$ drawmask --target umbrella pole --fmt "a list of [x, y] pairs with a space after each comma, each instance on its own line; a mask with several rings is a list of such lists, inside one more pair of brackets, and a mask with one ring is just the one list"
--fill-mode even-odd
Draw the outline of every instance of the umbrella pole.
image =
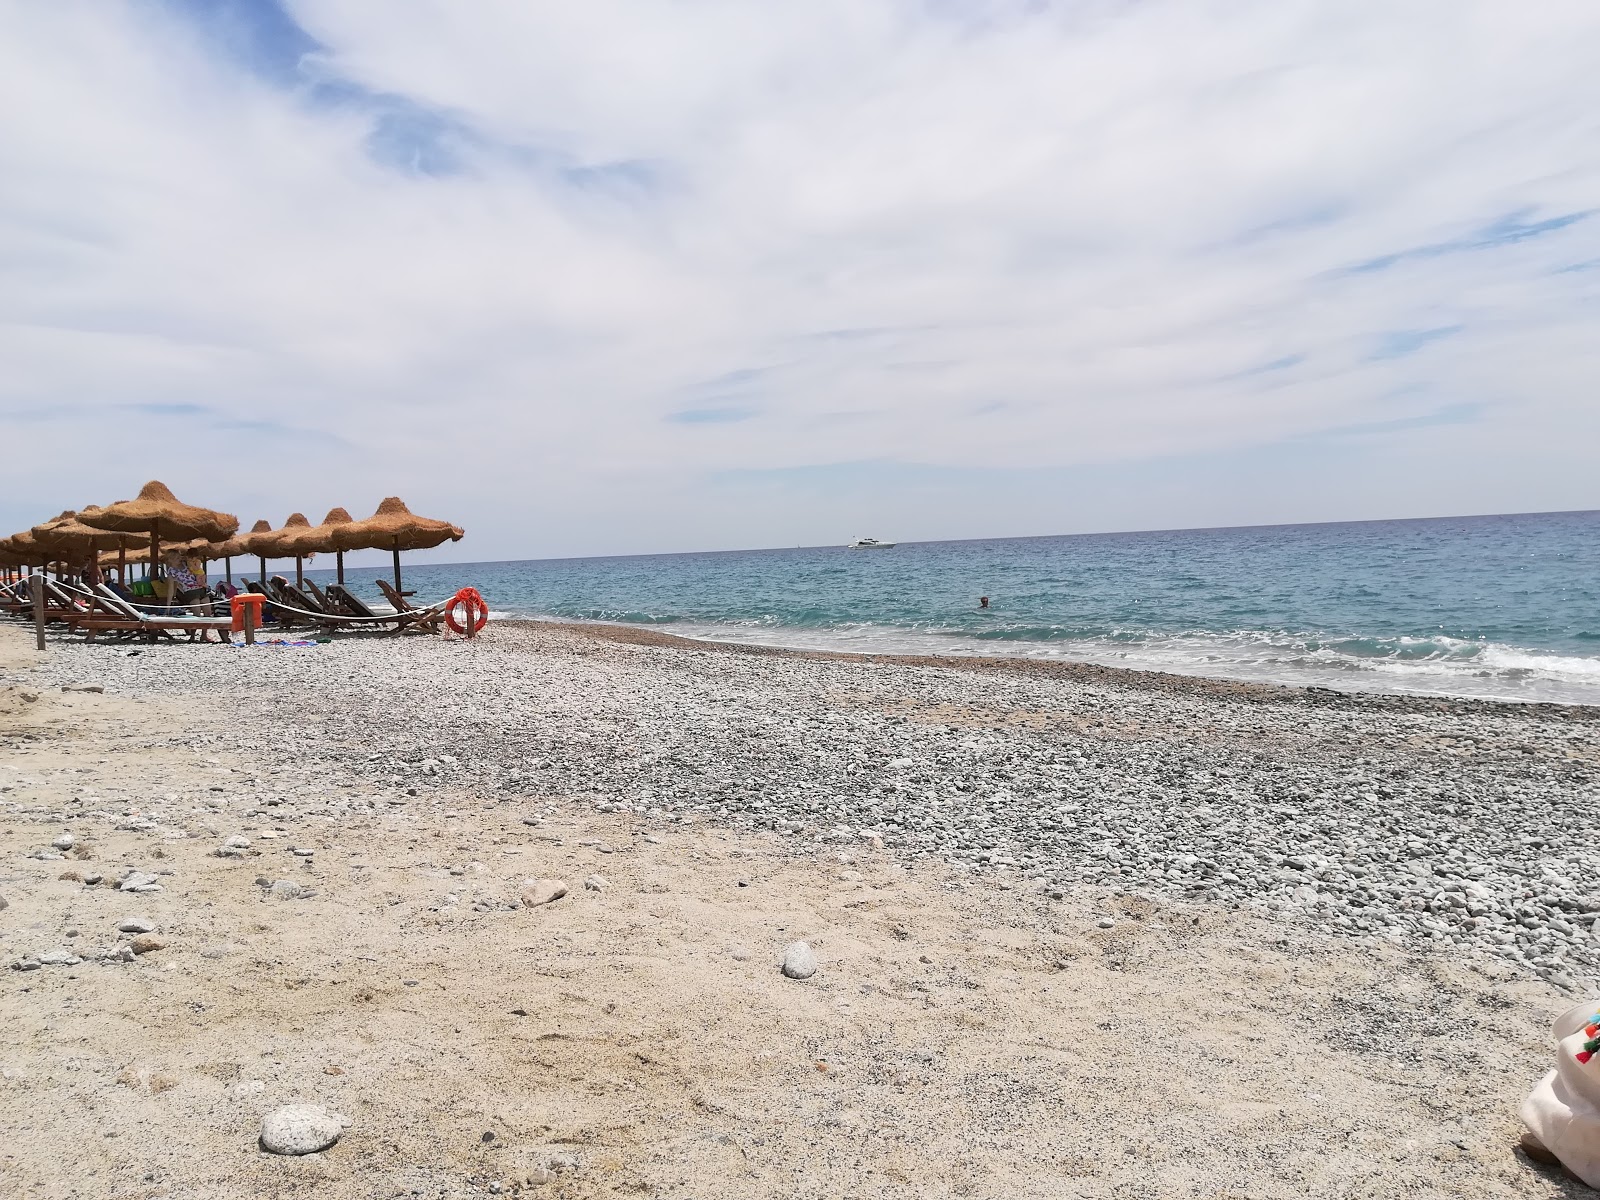
[[336, 551], [337, 579], [338, 584], [342, 587], [345, 583], [344, 576], [343, 550]]
[[394, 581], [395, 590], [397, 594], [401, 594], [402, 587], [401, 580], [399, 538], [397, 535], [394, 540], [393, 559]]
[[119, 538], [118, 547], [118, 563], [117, 568], [119, 585], [126, 587], [127, 581], [127, 553], [126, 540]]
[[[149, 576], [153, 589], [157, 579], [157, 565], [159, 561], [159, 549], [160, 543], [158, 525], [151, 529], [150, 540], [150, 551]], [[160, 602], [164, 599], [158, 595], [154, 598]]]
[[266, 571], [266, 560], [264, 556], [260, 556], [259, 561], [259, 582], [264, 591], [265, 590], [267, 578]]
[[296, 556], [296, 583], [297, 589], [304, 589], [303, 570], [303, 560], [301, 556]]
[[30, 578], [30, 597], [33, 601], [37, 650], [42, 651], [46, 650], [46, 607], [43, 568], [39, 573]]
[[225, 564], [226, 581], [229, 587], [232, 588], [231, 563], [231, 556], [225, 556], [224, 560]]

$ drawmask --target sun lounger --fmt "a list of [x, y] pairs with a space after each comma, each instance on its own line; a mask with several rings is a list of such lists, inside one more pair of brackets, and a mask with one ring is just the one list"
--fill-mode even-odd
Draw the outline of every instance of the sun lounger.
[[273, 598], [277, 603], [281, 621], [288, 625], [297, 624], [309, 625], [331, 630], [334, 626], [325, 608], [309, 595], [295, 586], [286, 584], [272, 584]]
[[317, 610], [335, 615], [348, 615], [341, 612], [338, 605], [333, 603], [313, 581], [306, 579], [303, 583], [303, 589], [308, 598], [314, 601]]
[[[430, 608], [408, 608], [402, 613], [380, 613], [351, 590], [336, 584], [328, 584], [320, 613], [314, 621], [327, 629], [356, 629], [365, 625], [392, 634], [401, 634], [409, 629], [421, 629], [435, 635], [446, 611], [442, 604]], [[284, 589], [293, 592], [297, 589]]]
[[359, 595], [339, 584], [331, 584], [327, 590], [328, 597], [349, 615], [371, 621], [381, 620], [394, 616], [393, 612], [381, 612], [372, 608]]
[[[425, 611], [417, 609], [409, 603], [408, 597], [415, 593], [398, 591], [384, 579], [377, 579], [376, 584], [398, 613], [410, 613], [419, 614]], [[427, 623], [433, 632], [439, 632], [444, 618], [443, 606], [435, 606], [438, 610], [437, 615], [428, 618]]]
[[[45, 620], [46, 624], [69, 623], [90, 611], [90, 606], [56, 581], [41, 575], [33, 578], [40, 584], [45, 598]], [[24, 599], [20, 586], [8, 591], [7, 598], [0, 602], [0, 609], [25, 621], [35, 620], [35, 608], [31, 593]]]
[[152, 641], [163, 636], [169, 639], [174, 632], [187, 632], [192, 641], [197, 634], [203, 638], [207, 632], [218, 631], [221, 640], [226, 641], [231, 630], [231, 617], [199, 616], [169, 616], [145, 613], [132, 605], [103, 583], [95, 589], [96, 598], [102, 610], [80, 618], [74, 625], [84, 630], [89, 640], [94, 641], [99, 632], [138, 633]]

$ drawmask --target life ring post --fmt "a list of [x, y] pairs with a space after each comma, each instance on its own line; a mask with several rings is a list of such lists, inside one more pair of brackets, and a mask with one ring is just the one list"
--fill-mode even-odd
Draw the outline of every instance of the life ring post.
[[[446, 607], [445, 620], [450, 629], [471, 639], [486, 625], [489, 614], [488, 604], [474, 588], [464, 587], [457, 592]], [[455, 611], [459, 606], [463, 611], [463, 621], [458, 623]]]

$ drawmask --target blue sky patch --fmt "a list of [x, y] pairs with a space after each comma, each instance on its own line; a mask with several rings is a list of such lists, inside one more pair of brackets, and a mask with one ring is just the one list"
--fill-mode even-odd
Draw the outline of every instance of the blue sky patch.
[[182, 402], [145, 402], [127, 404], [120, 407], [144, 414], [162, 416], [189, 416], [207, 414], [216, 411], [201, 404]]
[[1369, 361], [1379, 361], [1401, 358], [1415, 353], [1431, 343], [1458, 333], [1465, 327], [1456, 325], [1425, 329], [1388, 331], [1379, 335], [1378, 344], [1368, 356]]
[[684, 424], [710, 424], [733, 423], [747, 420], [757, 415], [756, 410], [750, 408], [728, 407], [708, 407], [681, 410], [668, 414], [665, 419], [671, 423]]
[[1222, 382], [1231, 382], [1286, 371], [1305, 362], [1308, 357], [1303, 353], [1296, 353], [1265, 362], [1222, 377]]
[[1522, 210], [1502, 218], [1465, 237], [1421, 246], [1371, 259], [1344, 269], [1344, 274], [1360, 274], [1385, 270], [1407, 261], [1430, 259], [1446, 255], [1486, 250], [1530, 240], [1571, 226], [1592, 216], [1596, 210], [1590, 208], [1539, 221], [1525, 220], [1532, 210]]
[[1430, 413], [1381, 421], [1360, 423], [1336, 427], [1305, 435], [1309, 438], [1342, 437], [1387, 433], [1433, 427], [1471, 424], [1482, 415], [1483, 406], [1475, 403], [1458, 403], [1444, 406]]
[[303, 60], [324, 47], [306, 32], [277, 0], [163, 0], [166, 7], [184, 17], [213, 42], [217, 49], [253, 74], [285, 87], [306, 82]]

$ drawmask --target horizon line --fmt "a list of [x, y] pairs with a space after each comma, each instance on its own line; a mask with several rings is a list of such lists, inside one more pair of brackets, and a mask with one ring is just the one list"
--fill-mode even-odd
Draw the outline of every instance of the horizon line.
[[[1570, 516], [1600, 514], [1600, 508], [1585, 509], [1453, 514], [1422, 516], [1187, 527], [1170, 527], [1139, 529], [1114, 529], [1063, 533], [943, 538], [895, 542], [896, 546], [922, 546], [963, 543], [1127, 536], [1170, 533], [1213, 533], [1230, 531], [1311, 528], [1328, 526], [1391, 524], [1459, 520], [1482, 520], [1513, 517]], [[416, 566], [486, 566], [528, 562], [558, 562], [695, 555], [763, 553], [793, 550], [847, 549], [848, 543], [820, 543], [811, 545], [743, 547], [720, 549], [663, 551], [482, 560], [450, 560], [431, 563], [419, 562]]]

